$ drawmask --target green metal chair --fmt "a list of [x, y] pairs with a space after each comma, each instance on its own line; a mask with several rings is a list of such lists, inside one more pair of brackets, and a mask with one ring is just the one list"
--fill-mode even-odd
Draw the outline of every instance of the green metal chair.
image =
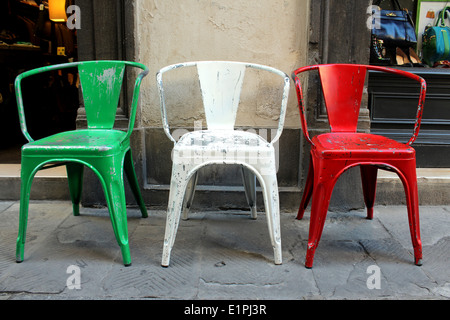
[[[139, 187], [133, 164], [130, 146], [130, 136], [134, 126], [141, 81], [148, 73], [148, 68], [140, 63], [122, 61], [89, 61], [68, 63], [34, 69], [18, 75], [15, 82], [15, 87], [21, 130], [25, 137], [29, 142], [22, 147], [21, 158], [21, 180], [19, 228], [16, 251], [16, 262], [22, 262], [24, 258], [24, 248], [26, 236], [30, 191], [33, 178], [37, 171], [49, 166], [66, 165], [70, 193], [73, 205], [73, 212], [75, 216], [79, 215], [84, 166], [90, 168], [98, 176], [104, 191], [115, 235], [121, 249], [124, 266], [130, 265], [131, 261], [128, 238], [126, 207], [123, 173], [125, 172], [132, 191], [140, 208], [143, 217], [147, 217], [147, 211]], [[61, 70], [67, 68], [77, 68], [81, 85], [84, 104], [86, 111], [87, 129], [62, 132], [34, 141], [28, 132], [26, 124], [22, 93], [21, 82], [24, 78], [45, 72]], [[136, 79], [129, 118], [128, 130], [124, 131], [113, 129], [119, 99], [126, 66], [142, 69]]]

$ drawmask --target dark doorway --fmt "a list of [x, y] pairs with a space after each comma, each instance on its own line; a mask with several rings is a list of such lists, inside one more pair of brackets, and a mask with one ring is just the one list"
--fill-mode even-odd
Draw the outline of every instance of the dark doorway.
[[[20, 163], [20, 147], [27, 142], [21, 133], [14, 89], [14, 81], [17, 75], [25, 71], [40, 67], [73, 61], [77, 61], [77, 31], [69, 29], [65, 22], [54, 22], [49, 19], [48, 6], [48, 1], [33, 0], [29, 1], [9, 0], [0, 2], [0, 132], [1, 136], [0, 145], [0, 164], [7, 163]], [[40, 76], [25, 79], [22, 83], [26, 118], [29, 131], [34, 140], [44, 136], [58, 132], [75, 129], [77, 110], [79, 105], [78, 98], [77, 75], [72, 72], [66, 73], [46, 73]], [[71, 5], [72, 1], [66, 1], [66, 7]]]

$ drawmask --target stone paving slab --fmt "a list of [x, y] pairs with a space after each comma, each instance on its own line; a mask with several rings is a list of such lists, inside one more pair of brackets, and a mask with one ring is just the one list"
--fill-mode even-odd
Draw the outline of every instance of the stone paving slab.
[[[165, 224], [165, 211], [150, 210], [148, 219], [142, 219], [137, 208], [128, 208], [128, 221], [132, 264], [129, 268], [122, 265], [120, 250], [115, 240], [107, 208], [82, 208], [80, 216], [74, 217], [71, 212], [71, 203], [63, 201], [31, 201], [24, 263], [16, 264], [15, 259], [15, 242], [17, 235], [19, 201], [1, 201], [0, 209], [0, 300], [64, 300], [68, 299], [99, 300], [233, 300], [375, 300], [420, 299], [447, 300], [450, 296], [450, 206], [425, 206], [420, 208], [424, 259], [421, 267], [415, 266], [405, 206], [377, 206], [372, 222], [366, 219], [364, 210], [344, 212], [329, 212], [320, 244], [316, 252], [313, 269], [304, 268], [309, 222], [309, 211], [301, 221], [295, 219], [295, 213], [281, 213], [283, 265], [274, 265], [265, 214], [260, 212], [257, 220], [251, 220], [247, 211], [192, 212], [188, 221], [181, 221], [172, 254], [170, 267], [160, 267]], [[75, 288], [74, 275], [71, 265], [80, 270], [80, 288]]]

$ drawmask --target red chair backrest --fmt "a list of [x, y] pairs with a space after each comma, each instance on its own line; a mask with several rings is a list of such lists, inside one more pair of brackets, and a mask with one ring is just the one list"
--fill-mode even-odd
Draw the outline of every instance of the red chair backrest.
[[361, 100], [367, 73], [367, 70], [390, 73], [409, 78], [416, 81], [420, 84], [420, 90], [415, 123], [412, 136], [406, 144], [411, 145], [417, 137], [420, 127], [423, 111], [423, 105], [426, 94], [426, 83], [424, 79], [419, 76], [412, 73], [401, 70], [379, 66], [352, 64], [324, 64], [301, 67], [292, 73], [292, 77], [295, 82], [301, 120], [303, 134], [308, 141], [313, 144], [308, 132], [302, 89], [299, 77], [300, 73], [313, 70], [319, 70], [320, 79], [331, 131], [334, 132], [356, 132], [357, 128]]
[[322, 85], [323, 94], [327, 110], [330, 127], [332, 132], [356, 132], [361, 101], [366, 75], [366, 67], [359, 65], [324, 65], [319, 67], [319, 72]]

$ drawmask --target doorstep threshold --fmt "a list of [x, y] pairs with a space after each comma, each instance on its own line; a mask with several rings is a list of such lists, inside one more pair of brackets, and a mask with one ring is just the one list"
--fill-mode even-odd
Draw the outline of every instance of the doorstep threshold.
[[[417, 168], [417, 178], [420, 179], [422, 178], [427, 179], [450, 179], [450, 168]], [[43, 170], [39, 170], [34, 177], [59, 178], [67, 178], [65, 166], [61, 166]], [[0, 178], [9, 178], [20, 177], [20, 164], [0, 164]], [[385, 179], [398, 178], [397, 174], [393, 172], [382, 170], [378, 170], [378, 179]]]
[[[416, 172], [417, 176], [417, 179], [434, 179], [445, 180], [449, 179], [450, 181], [450, 168], [417, 168]], [[381, 179], [385, 179], [398, 178], [398, 175], [394, 172], [392, 172], [384, 170], [379, 170], [378, 173], [378, 178]]]
[[[55, 167], [43, 170], [40, 170], [36, 173], [35, 178], [67, 178], [67, 175], [65, 166], [61, 166], [59, 167]], [[20, 178], [20, 172], [21, 164], [0, 164], [0, 178]]]

